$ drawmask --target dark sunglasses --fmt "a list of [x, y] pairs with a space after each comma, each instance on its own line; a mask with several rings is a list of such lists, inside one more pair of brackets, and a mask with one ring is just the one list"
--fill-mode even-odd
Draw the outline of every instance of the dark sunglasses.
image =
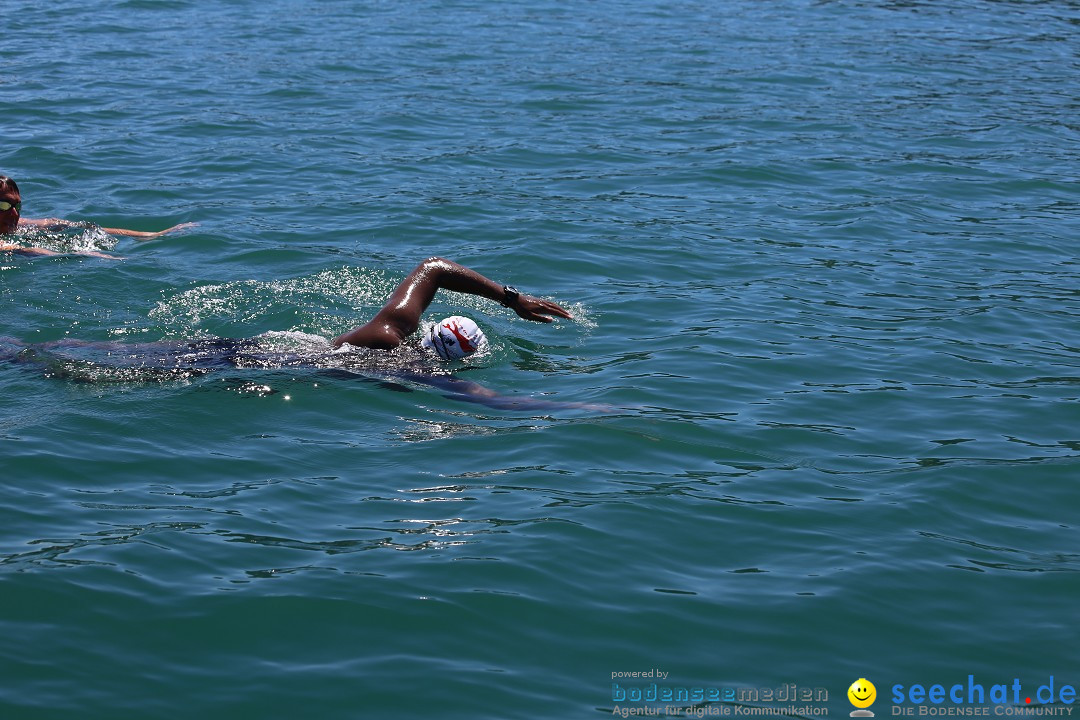
[[21, 212], [21, 202], [17, 202], [13, 203], [5, 201], [0, 201], [0, 212], [7, 212], [13, 208], [17, 211]]

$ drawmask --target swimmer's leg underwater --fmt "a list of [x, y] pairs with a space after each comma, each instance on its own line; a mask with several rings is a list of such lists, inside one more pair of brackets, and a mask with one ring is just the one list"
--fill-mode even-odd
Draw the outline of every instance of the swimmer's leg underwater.
[[65, 370], [63, 359], [49, 352], [40, 345], [25, 343], [18, 339], [6, 336], [0, 336], [0, 362], [31, 368], [41, 372], [46, 377], [59, 377], [79, 381]]
[[[130, 384], [144, 382], [170, 382], [206, 374], [211, 369], [179, 360], [185, 350], [191, 348], [192, 344], [165, 341], [136, 343], [125, 343], [113, 341], [92, 341], [69, 338], [32, 344], [9, 336], [0, 336], [0, 361], [34, 369], [45, 377], [90, 384]], [[105, 358], [129, 360], [129, 364], [106, 362], [94, 357], [78, 357], [78, 350], [87, 350], [104, 354]], [[211, 368], [228, 367], [228, 363], [211, 356]], [[65, 350], [75, 351], [75, 356], [64, 353]]]
[[8, 336], [0, 336], [0, 361], [6, 361], [10, 360], [24, 348], [26, 347], [26, 344], [16, 338]]

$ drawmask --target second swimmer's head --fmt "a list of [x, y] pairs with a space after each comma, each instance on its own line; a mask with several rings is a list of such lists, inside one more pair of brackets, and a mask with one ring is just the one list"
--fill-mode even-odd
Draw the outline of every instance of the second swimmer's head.
[[487, 347], [487, 340], [482, 330], [471, 319], [460, 316], [451, 316], [429, 326], [423, 331], [422, 346], [433, 351], [445, 360], [461, 359], [480, 351]]

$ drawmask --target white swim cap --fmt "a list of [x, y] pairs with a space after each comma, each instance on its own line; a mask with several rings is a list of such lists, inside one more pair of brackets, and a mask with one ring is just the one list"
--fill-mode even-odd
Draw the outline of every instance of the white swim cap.
[[429, 326], [423, 333], [422, 345], [438, 354], [444, 360], [464, 358], [485, 348], [487, 344], [486, 336], [472, 319], [460, 316], [451, 316]]

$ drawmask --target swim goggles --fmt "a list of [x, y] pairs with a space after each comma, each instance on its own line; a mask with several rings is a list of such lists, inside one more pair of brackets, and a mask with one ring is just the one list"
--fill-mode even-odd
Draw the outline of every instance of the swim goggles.
[[0, 212], [7, 212], [13, 208], [17, 211], [21, 211], [21, 202], [17, 202], [13, 203], [5, 201], [0, 201]]

